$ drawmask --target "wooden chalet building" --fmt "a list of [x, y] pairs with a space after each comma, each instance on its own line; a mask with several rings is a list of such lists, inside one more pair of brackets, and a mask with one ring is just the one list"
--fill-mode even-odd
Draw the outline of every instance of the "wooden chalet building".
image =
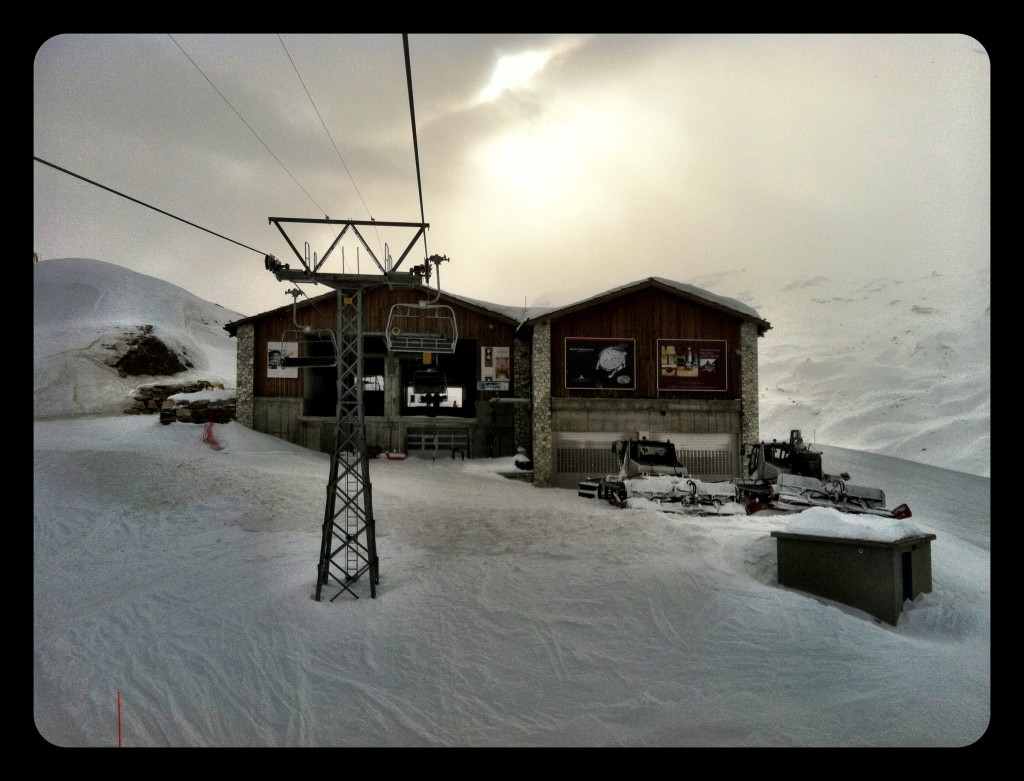
[[[362, 291], [364, 408], [367, 446], [413, 455], [418, 451], [464, 458], [513, 456], [521, 447], [533, 458], [535, 485], [574, 488], [581, 479], [616, 472], [611, 443], [630, 438], [670, 439], [690, 472], [710, 481], [740, 475], [742, 443], [758, 441], [758, 339], [772, 326], [743, 303], [685, 284], [652, 276], [564, 307], [526, 310], [480, 302], [443, 292], [377, 285]], [[337, 327], [337, 295], [333, 292], [228, 324], [224, 328], [238, 340], [236, 420], [248, 427], [321, 452], [334, 450], [338, 369], [280, 366], [276, 360], [279, 351], [312, 355], [332, 351], [331, 334]], [[440, 354], [389, 350], [389, 326], [396, 307], [415, 304], [427, 297], [452, 313], [458, 331], [455, 352]], [[443, 376], [443, 391], [426, 394], [419, 378], [430, 373]]]

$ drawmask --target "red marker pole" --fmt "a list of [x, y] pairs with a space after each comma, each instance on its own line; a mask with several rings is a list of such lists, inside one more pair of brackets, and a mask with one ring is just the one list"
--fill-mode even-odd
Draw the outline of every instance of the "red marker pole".
[[121, 703], [120, 692], [117, 692], [117, 706], [118, 728], [118, 747], [120, 748], [122, 745], [121, 716]]

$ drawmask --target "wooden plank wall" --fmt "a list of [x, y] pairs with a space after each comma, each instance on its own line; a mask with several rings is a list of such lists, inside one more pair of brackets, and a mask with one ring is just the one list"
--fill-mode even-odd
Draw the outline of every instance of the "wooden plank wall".
[[[286, 332], [296, 330], [296, 319], [300, 325], [320, 329], [333, 330], [336, 325], [337, 291], [332, 292], [310, 299], [300, 299], [296, 314], [290, 304], [254, 321], [256, 354], [254, 358], [254, 395], [258, 397], [303, 397], [302, 370], [297, 379], [267, 377], [267, 358], [265, 346], [268, 341], [281, 341]], [[459, 339], [476, 340], [479, 345], [509, 347], [513, 376], [515, 371], [515, 352], [512, 348], [517, 327], [497, 315], [493, 317], [450, 300], [443, 299], [437, 303], [449, 304], [455, 312]], [[415, 290], [380, 287], [363, 293], [363, 331], [367, 335], [384, 333], [392, 305], [396, 303], [415, 303], [425, 298], [425, 294]], [[466, 376], [478, 376], [479, 355], [474, 355], [475, 364]], [[481, 393], [481, 398], [508, 394]]]
[[[636, 399], [671, 398], [725, 399], [741, 397], [740, 354], [740, 319], [658, 289], [644, 289], [552, 320], [551, 343], [552, 396], [559, 397]], [[566, 338], [612, 338], [636, 339], [636, 390], [594, 389], [565, 390], [565, 342]], [[659, 391], [657, 387], [657, 372], [659, 365], [657, 339], [696, 339], [725, 340], [728, 359], [728, 390], [724, 392]]]

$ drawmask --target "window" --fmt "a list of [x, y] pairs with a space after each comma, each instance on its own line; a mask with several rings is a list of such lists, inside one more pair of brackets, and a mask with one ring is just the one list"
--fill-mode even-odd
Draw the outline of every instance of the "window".
[[402, 391], [401, 402], [401, 415], [436, 415], [458, 417], [471, 417], [475, 414], [476, 376], [479, 351], [475, 340], [460, 340], [454, 354], [434, 354], [427, 364], [419, 354], [401, 356], [399, 367]]
[[374, 355], [364, 355], [363, 370], [363, 403], [364, 415], [371, 416], [383, 416], [385, 412], [385, 397], [384, 358]]
[[[303, 414], [309, 416], [334, 417], [337, 413], [337, 393], [338, 367], [302, 369], [304, 396]], [[385, 408], [384, 380], [384, 359], [382, 355], [372, 354], [367, 351], [364, 355], [363, 364], [363, 411], [366, 416], [383, 416]]]
[[406, 386], [406, 405], [411, 409], [432, 407], [451, 409], [455, 410], [464, 408], [463, 388], [449, 385], [445, 388], [423, 393], [417, 393], [414, 385], [410, 384]]

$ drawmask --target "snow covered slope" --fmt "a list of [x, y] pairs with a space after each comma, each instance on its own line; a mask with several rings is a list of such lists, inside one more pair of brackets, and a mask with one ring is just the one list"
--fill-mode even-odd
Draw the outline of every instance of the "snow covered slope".
[[34, 280], [34, 419], [122, 412], [136, 387], [173, 380], [165, 376], [120, 376], [113, 364], [140, 335], [139, 326], [153, 326], [152, 331], [188, 368], [172, 376], [174, 383], [202, 379], [234, 389], [236, 381], [236, 344], [223, 329], [223, 325], [242, 316], [204, 300], [172, 284], [103, 261], [71, 258], [48, 260], [33, 264]]

